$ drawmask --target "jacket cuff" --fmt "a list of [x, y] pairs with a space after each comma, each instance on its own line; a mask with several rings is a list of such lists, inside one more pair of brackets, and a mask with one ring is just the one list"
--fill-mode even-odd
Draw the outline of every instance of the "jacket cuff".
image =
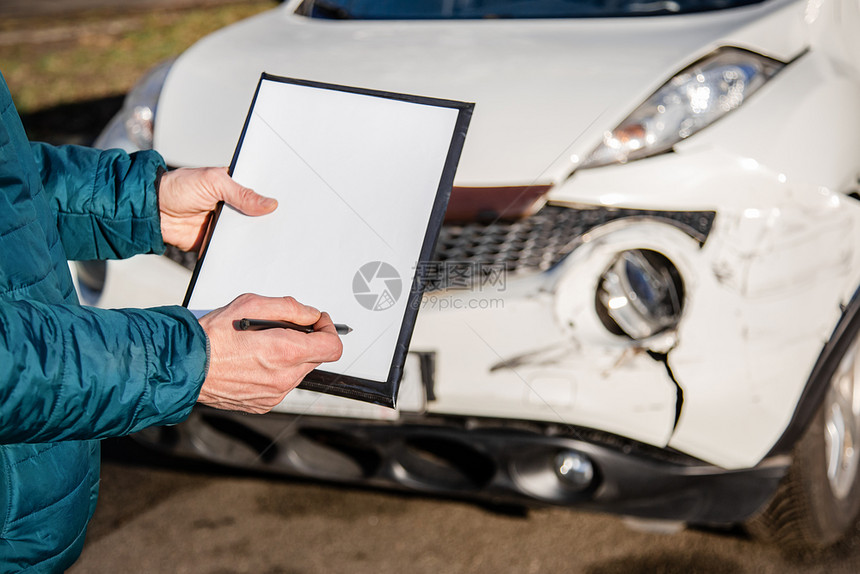
[[154, 186], [155, 194], [155, 198], [156, 214], [158, 223], [153, 231], [153, 239], [152, 252], [159, 255], [163, 254], [166, 250], [166, 245], [164, 242], [161, 227], [160, 191], [161, 180], [163, 176], [167, 171], [164, 166], [159, 165], [156, 171]]

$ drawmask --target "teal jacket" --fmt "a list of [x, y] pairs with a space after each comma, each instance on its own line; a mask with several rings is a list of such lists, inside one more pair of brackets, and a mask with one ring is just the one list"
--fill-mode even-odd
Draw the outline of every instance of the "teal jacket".
[[99, 438], [128, 434], [152, 425], [176, 424], [188, 415], [200, 391], [207, 363], [206, 335], [191, 314], [180, 306], [142, 310], [105, 310], [83, 307], [78, 303], [67, 261], [130, 257], [137, 253], [163, 252], [155, 184], [157, 171], [165, 165], [155, 152], [126, 153], [71, 146], [56, 147], [28, 142], [4, 80], [0, 75], [0, 572], [59, 572], [71, 565], [81, 552], [87, 523], [95, 508], [99, 478]]

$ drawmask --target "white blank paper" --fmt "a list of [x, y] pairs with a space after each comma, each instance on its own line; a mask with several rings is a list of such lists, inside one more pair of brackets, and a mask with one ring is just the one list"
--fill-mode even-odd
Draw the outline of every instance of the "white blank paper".
[[388, 380], [397, 342], [408, 316], [407, 306], [418, 262], [449, 153], [460, 109], [262, 78], [233, 165], [232, 176], [240, 183], [279, 201], [279, 208], [270, 215], [250, 218], [226, 207], [222, 210], [186, 302], [191, 310], [220, 308], [242, 293], [251, 292], [271, 296], [290, 296], [329, 313], [335, 322], [350, 325], [354, 331], [343, 337], [344, 351], [340, 361], [321, 366], [322, 371], [380, 382]]

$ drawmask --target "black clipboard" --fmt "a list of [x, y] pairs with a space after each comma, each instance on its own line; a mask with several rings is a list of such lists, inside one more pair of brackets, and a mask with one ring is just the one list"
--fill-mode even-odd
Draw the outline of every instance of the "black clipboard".
[[264, 73], [260, 78], [230, 166], [230, 174], [242, 184], [280, 200], [276, 213], [258, 218], [245, 217], [228, 207], [219, 207], [214, 214], [183, 304], [198, 314], [224, 305], [245, 291], [274, 296], [290, 295], [331, 314], [335, 322], [348, 324], [355, 331], [343, 337], [344, 357], [336, 363], [324, 364], [306, 377], [299, 387], [394, 408], [409, 345], [422, 298], [426, 267], [440, 232], [474, 104], [275, 76]]

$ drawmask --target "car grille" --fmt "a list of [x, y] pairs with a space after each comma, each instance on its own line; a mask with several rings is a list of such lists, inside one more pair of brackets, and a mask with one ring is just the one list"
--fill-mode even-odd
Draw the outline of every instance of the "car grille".
[[[575, 208], [553, 205], [546, 205], [536, 213], [518, 221], [501, 221], [448, 224], [443, 226], [432, 259], [424, 270], [427, 290], [469, 288], [479, 280], [484, 281], [503, 272], [507, 277], [548, 270], [565, 258], [577, 245], [584, 234], [604, 224], [623, 219], [643, 219], [664, 221], [681, 229], [703, 245], [715, 219], [715, 212], [681, 212], [602, 208]], [[187, 253], [169, 246], [166, 256], [192, 270], [197, 260], [196, 253]], [[443, 282], [433, 279], [443, 277]]]
[[193, 270], [196, 264], [198, 257], [197, 252], [186, 252], [168, 244], [164, 255], [177, 263], [178, 263], [190, 270]]
[[556, 265], [575, 249], [583, 235], [600, 226], [616, 220], [632, 218], [664, 221], [681, 229], [703, 245], [708, 235], [715, 217], [714, 212], [679, 212], [600, 208], [577, 209], [547, 204], [534, 215], [517, 221], [498, 221], [487, 223], [450, 224], [443, 227], [430, 266], [445, 266], [444, 270], [433, 269], [431, 275], [449, 278], [447, 284], [441, 285], [431, 281], [427, 288], [453, 288], [475, 284], [473, 274], [482, 281], [502, 270], [508, 276], [545, 271]]

